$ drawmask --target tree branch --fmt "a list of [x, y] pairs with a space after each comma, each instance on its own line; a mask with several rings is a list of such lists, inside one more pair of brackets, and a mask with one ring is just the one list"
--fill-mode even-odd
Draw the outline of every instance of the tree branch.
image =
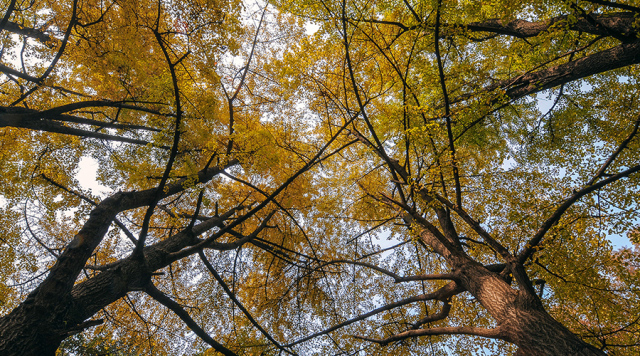
[[225, 292], [228, 296], [233, 302], [244, 314], [251, 323], [270, 341], [279, 349], [290, 354], [295, 355], [297, 354], [286, 349], [269, 334], [253, 317], [237, 298], [233, 292], [229, 288], [222, 278], [213, 267], [208, 260], [204, 254], [203, 251], [199, 251], [199, 256], [202, 261], [214, 278], [221, 286]]
[[461, 334], [466, 335], [471, 335], [494, 339], [502, 339], [503, 337], [502, 333], [499, 328], [489, 329], [473, 327], [442, 327], [438, 328], [423, 329], [413, 330], [409, 330], [389, 337], [384, 339], [376, 339], [359, 336], [354, 336], [355, 338], [380, 344], [382, 345], [386, 345], [393, 342], [403, 340], [408, 338], [431, 335], [457, 335]]
[[441, 89], [443, 93], [444, 100], [445, 116], [450, 155], [452, 161], [453, 173], [455, 185], [456, 203], [458, 207], [462, 208], [461, 187], [453, 135], [452, 130], [451, 123], [450, 102], [445, 80], [444, 67], [440, 51], [439, 39], [440, 23], [440, 12], [442, 4], [442, 0], [439, 0], [437, 6], [436, 12], [435, 33], [435, 54], [438, 66], [438, 70], [440, 81]]
[[416, 330], [422, 325], [433, 322], [443, 320], [448, 317], [452, 306], [451, 302], [451, 298], [443, 300], [443, 304], [442, 308], [440, 312], [436, 314], [429, 315], [418, 321], [412, 325], [412, 329]]
[[228, 356], [237, 356], [236, 354], [221, 344], [217, 342], [202, 329], [178, 303], [174, 301], [159, 290], [150, 282], [145, 288], [145, 292], [154, 299], [175, 313], [195, 334], [221, 354]]
[[[551, 31], [554, 29], [565, 29], [601, 36], [612, 36], [608, 29], [628, 35], [638, 31], [634, 26], [634, 14], [630, 12], [620, 12], [611, 14], [592, 14], [592, 18], [600, 24], [599, 26], [590, 21], [586, 18], [582, 17], [569, 21], [569, 15], [563, 15], [544, 21], [532, 22], [518, 19], [507, 22], [500, 19], [491, 19], [481, 22], [474, 22], [467, 25], [447, 25], [446, 27], [453, 29], [461, 28], [467, 31], [476, 32], [487, 32], [511, 36], [524, 39], [537, 36], [546, 31]], [[451, 34], [444, 33], [444, 36]]]
[[589, 186], [593, 184], [600, 178], [605, 174], [606, 170], [613, 162], [622, 151], [626, 148], [629, 143], [634, 137], [637, 134], [640, 123], [640, 116], [638, 116], [632, 131], [627, 137], [626, 139], [622, 141], [617, 150], [605, 161], [601, 167], [594, 176], [586, 185]]
[[326, 262], [322, 266], [327, 266], [333, 264], [347, 264], [356, 265], [369, 268], [391, 277], [394, 279], [395, 283], [398, 283], [412, 281], [437, 280], [457, 280], [458, 276], [454, 273], [432, 274], [426, 274], [410, 276], [401, 276], [388, 270], [372, 264], [364, 262], [347, 260], [334, 260]]
[[38, 29], [26, 27], [20, 24], [14, 22], [8, 21], [4, 27], [4, 30], [20, 35], [36, 39], [37, 40], [46, 45], [51, 45], [51, 43], [55, 43], [56, 39], [48, 35], [42, 31]]
[[3, 17], [0, 21], [0, 32], [5, 29], [6, 24], [7, 26], [8, 21], [12, 14], [15, 8], [15, 6], [16, 0], [11, 0]]
[[[151, 203], [157, 195], [157, 188], [152, 188], [147, 190], [116, 193], [104, 200], [91, 211], [89, 218], [57, 260], [46, 279], [41, 283], [36, 298], [55, 300], [68, 294], [71, 290], [78, 275], [97, 246], [101, 242], [116, 214], [123, 211], [145, 206]], [[238, 160], [233, 160], [224, 167], [212, 167], [199, 172], [196, 183], [203, 183], [208, 181], [228, 167], [238, 164]], [[167, 188], [159, 192], [161, 199], [185, 190], [186, 177], [166, 186]]]
[[298, 340], [283, 346], [290, 347], [300, 343], [305, 342], [319, 336], [324, 335], [348, 325], [365, 319], [369, 317], [380, 313], [389, 310], [405, 305], [416, 302], [430, 300], [444, 300], [465, 290], [460, 285], [455, 282], [451, 282], [434, 292], [404, 299], [373, 310], [369, 312], [324, 330]]
[[582, 197], [607, 185], [618, 180], [629, 176], [634, 173], [640, 171], [640, 165], [637, 165], [590, 186], [587, 186], [580, 190], [575, 192], [558, 207], [554, 212], [542, 225], [531, 239], [527, 243], [524, 248], [518, 256], [518, 263], [522, 264], [536, 252], [538, 246], [550, 228], [558, 222], [566, 210]]
[[[135, 248], [131, 255], [140, 258], [144, 258], [143, 250], [148, 231], [151, 218], [154, 212], [155, 208], [161, 197], [161, 194], [169, 178], [169, 176], [178, 153], [178, 146], [181, 134], [182, 110], [179, 85], [174, 63], [171, 60], [163, 39], [158, 31], [158, 26], [152, 31], [163, 53], [171, 75], [176, 112], [175, 124], [173, 141], [169, 157], [162, 177], [159, 183], [154, 199], [148, 207], [144, 216], [140, 233]], [[160, 17], [160, 10], [158, 10], [158, 22]]]

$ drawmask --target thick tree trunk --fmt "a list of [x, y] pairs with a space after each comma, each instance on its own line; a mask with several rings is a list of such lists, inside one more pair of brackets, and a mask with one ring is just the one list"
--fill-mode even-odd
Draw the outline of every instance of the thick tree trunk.
[[461, 283], [483, 306], [495, 319], [502, 339], [512, 343], [519, 347], [518, 355], [543, 356], [576, 355], [605, 355], [602, 351], [586, 343], [560, 323], [551, 317], [546, 311], [537, 297], [528, 295], [524, 292], [515, 289], [493, 272], [474, 262], [465, 264], [460, 267]]
[[72, 329], [79, 325], [64, 325], [64, 317], [69, 311], [65, 304], [52, 305], [53, 309], [31, 302], [25, 302], [15, 309], [8, 315], [0, 319], [0, 349], [2, 355], [11, 356], [41, 356], [54, 355], [61, 342], [72, 333]]
[[22, 303], [9, 314], [0, 319], [0, 356], [21, 356], [25, 355], [42, 356], [54, 355], [63, 340], [72, 335], [81, 332], [88, 327], [100, 324], [100, 322], [86, 321], [100, 310], [126, 295], [126, 293], [149, 280], [150, 274], [143, 268], [139, 268], [140, 263], [131, 262], [120, 268], [106, 271], [97, 276], [75, 286], [69, 296], [45, 296], [43, 291], [37, 289]]
[[[101, 310], [124, 296], [130, 291], [143, 290], [149, 281], [153, 272], [165, 267], [173, 261], [169, 254], [180, 250], [197, 242], [197, 236], [221, 224], [233, 215], [238, 208], [231, 209], [222, 215], [210, 218], [195, 226], [189, 231], [185, 230], [144, 249], [144, 259], [124, 258], [97, 275], [77, 284], [77, 277], [96, 247], [101, 241], [117, 212], [143, 206], [149, 202], [155, 193], [155, 189], [149, 189], [144, 191], [117, 193], [106, 199], [92, 211], [90, 217], [65, 250], [51, 270], [48, 277], [17, 307], [7, 315], [0, 317], [0, 356], [19, 356], [28, 355], [41, 356], [54, 355], [61, 342], [66, 338], [98, 323], [87, 320]], [[206, 182], [225, 168], [237, 164], [239, 161], [233, 160], [224, 168], [212, 167], [200, 172], [198, 176], [200, 182]], [[183, 179], [169, 186], [166, 196], [184, 190]]]

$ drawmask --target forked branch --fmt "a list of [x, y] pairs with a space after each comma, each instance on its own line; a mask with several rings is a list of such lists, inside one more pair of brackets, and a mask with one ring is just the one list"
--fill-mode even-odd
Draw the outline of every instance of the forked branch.
[[392, 303], [386, 305], [341, 323], [329, 328], [313, 334], [293, 342], [284, 347], [290, 347], [295, 345], [329, 333], [356, 322], [361, 321], [370, 317], [389, 310], [412, 303], [431, 300], [444, 300], [458, 294], [463, 292], [464, 290], [457, 282], [451, 282], [434, 292], [420, 295], [408, 298]]
[[443, 320], [448, 317], [452, 306], [451, 302], [451, 298], [443, 300], [443, 304], [442, 308], [440, 312], [436, 314], [428, 315], [422, 319], [412, 325], [412, 329], [417, 330], [422, 325], [433, 322]]

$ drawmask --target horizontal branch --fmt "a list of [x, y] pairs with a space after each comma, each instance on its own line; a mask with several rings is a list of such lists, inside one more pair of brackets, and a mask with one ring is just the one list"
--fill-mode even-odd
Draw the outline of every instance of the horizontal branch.
[[42, 43], [49, 45], [56, 42], [56, 39], [48, 35], [41, 30], [24, 26], [14, 22], [8, 21], [5, 25], [4, 30], [20, 35], [36, 39]]
[[376, 339], [359, 336], [353, 336], [356, 338], [384, 345], [409, 338], [422, 336], [443, 335], [471, 335], [484, 337], [494, 339], [502, 339], [503, 336], [499, 328], [489, 329], [474, 327], [441, 327], [439, 328], [435, 328], [410, 330], [394, 335], [384, 339]]
[[635, 12], [640, 13], [640, 8], [638, 7], [633, 6], [605, 0], [585, 0], [588, 2], [600, 5], [627, 10]]
[[24, 79], [31, 82], [38, 83], [40, 82], [40, 78], [34, 77], [28, 74], [14, 69], [5, 65], [1, 64], [0, 65], [0, 72], [23, 79]]
[[288, 347], [293, 346], [339, 329], [346, 326], [365, 319], [385, 311], [394, 309], [401, 306], [417, 302], [431, 300], [445, 300], [464, 291], [464, 290], [460, 285], [455, 282], [451, 282], [434, 292], [420, 295], [408, 298], [392, 303], [386, 305], [336, 325], [283, 346]]
[[325, 263], [322, 267], [329, 265], [342, 263], [356, 265], [366, 267], [377, 271], [388, 276], [392, 277], [396, 283], [411, 281], [438, 280], [457, 280], [457, 276], [453, 273], [435, 274], [426, 274], [410, 276], [403, 277], [386, 269], [380, 267], [373, 264], [364, 262], [347, 260], [333, 260]]
[[[66, 126], [62, 123], [66, 122], [77, 123], [102, 127], [108, 127], [120, 129], [132, 129], [136, 130], [140, 129], [150, 131], [160, 131], [157, 129], [140, 125], [118, 124], [105, 122], [67, 115], [55, 111], [39, 111], [31, 109], [18, 107], [0, 107], [0, 127], [7, 127], [24, 128], [37, 131], [56, 133], [87, 138], [93, 138], [142, 145], [149, 145], [149, 141], [113, 135], [77, 128]], [[142, 108], [140, 111], [148, 112], [147, 109]]]
[[587, 33], [599, 36], [609, 36], [613, 32], [624, 34], [630, 40], [635, 37], [629, 35], [636, 33], [637, 29], [634, 25], [634, 13], [630, 12], [619, 12], [610, 14], [591, 14], [592, 19], [597, 22], [600, 26], [597, 25], [583, 17], [573, 18], [569, 21], [569, 15], [563, 15], [544, 21], [537, 21], [533, 22], [519, 19], [509, 21], [505, 21], [500, 19], [491, 19], [481, 22], [475, 22], [464, 25], [449, 25], [448, 27], [453, 29], [460, 28], [472, 32], [486, 32], [511, 36], [519, 38], [528, 38], [537, 36], [547, 31], [552, 31], [555, 29], [566, 29], [579, 32]]

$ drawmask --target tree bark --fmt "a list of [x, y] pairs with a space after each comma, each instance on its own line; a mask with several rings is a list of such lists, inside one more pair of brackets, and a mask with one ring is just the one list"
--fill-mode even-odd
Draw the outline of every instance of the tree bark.
[[[121, 260], [95, 276], [76, 284], [77, 277], [84, 267], [86, 262], [102, 239], [118, 212], [146, 205], [156, 189], [149, 189], [144, 191], [120, 192], [106, 199], [92, 211], [88, 220], [60, 256], [47, 277], [25, 300], [7, 315], [0, 318], [0, 356], [39, 356], [54, 355], [61, 342], [66, 338], [96, 324], [87, 320], [101, 310], [124, 296], [130, 291], [143, 290], [150, 281], [153, 272], [165, 267], [174, 261], [169, 254], [195, 244], [199, 241], [196, 237], [216, 226], [220, 226], [224, 220], [230, 218], [238, 208], [231, 209], [220, 216], [208, 219], [189, 230], [185, 230], [157, 243], [144, 248], [144, 258], [129, 257]], [[226, 167], [238, 164], [235, 159], [223, 167], [212, 167], [200, 172], [198, 176], [200, 182], [208, 181]], [[185, 189], [182, 185], [184, 181], [180, 180], [169, 186], [163, 196], [168, 196]]]
[[545, 356], [574, 355], [605, 355], [602, 351], [586, 343], [547, 313], [537, 296], [512, 288], [499, 274], [489, 271], [483, 265], [470, 261], [457, 267], [462, 286], [474, 296], [496, 321], [497, 327], [500, 331], [500, 338], [519, 347], [518, 355]]
[[496, 328], [499, 332], [495, 337], [519, 346], [519, 355], [544, 356], [577, 355], [604, 355], [603, 352], [585, 342], [548, 314], [537, 295], [532, 295], [522, 290], [514, 289], [499, 272], [491, 271], [464, 253], [450, 253], [430, 230], [424, 229], [420, 235], [421, 241], [433, 248], [435, 252], [441, 255], [453, 269], [453, 274], [459, 277], [457, 281], [461, 287], [475, 297], [478, 301], [496, 321]]

